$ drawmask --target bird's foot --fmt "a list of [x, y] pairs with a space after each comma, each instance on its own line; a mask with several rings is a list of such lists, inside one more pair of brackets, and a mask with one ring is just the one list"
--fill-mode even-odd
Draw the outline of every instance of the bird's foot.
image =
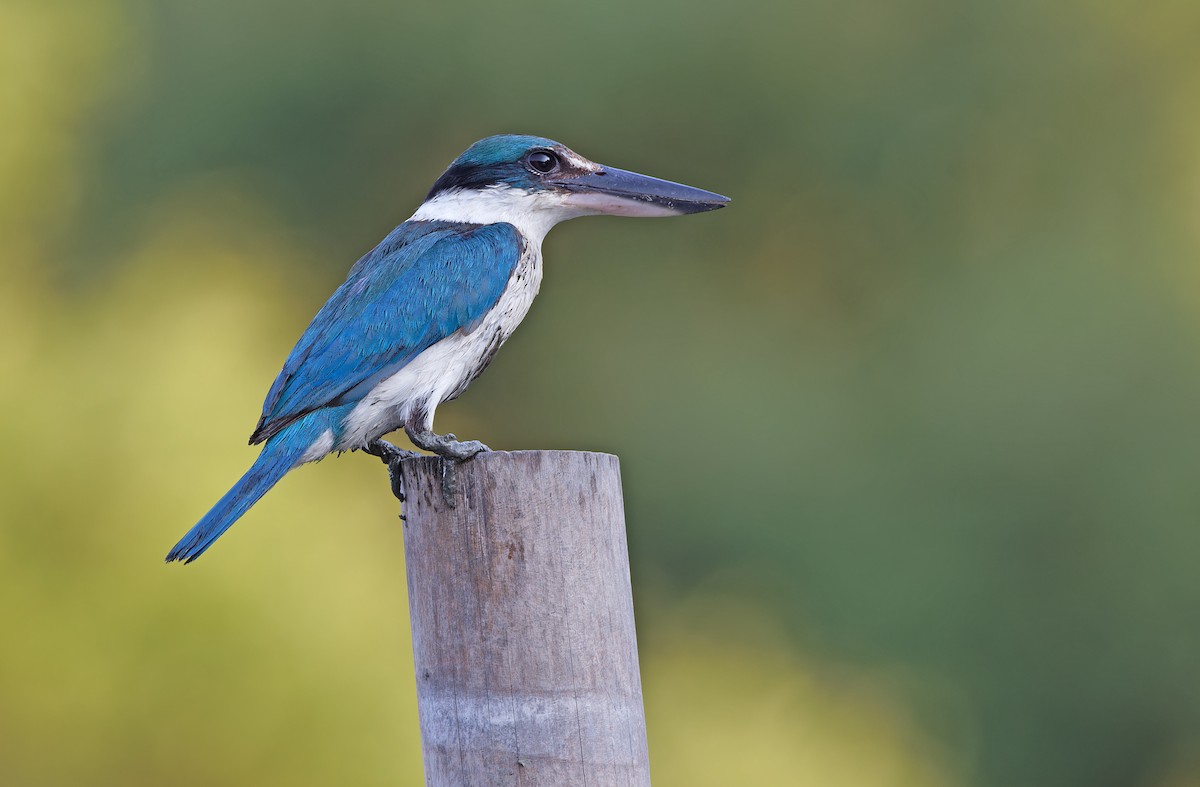
[[437, 435], [431, 431], [408, 432], [410, 440], [416, 445], [445, 459], [455, 461], [464, 461], [472, 458], [480, 453], [492, 450], [480, 441], [458, 441], [454, 434]]
[[442, 436], [438, 436], [440, 445], [426, 449], [432, 451], [442, 458], [441, 469], [441, 482], [443, 499], [450, 508], [456, 507], [456, 499], [458, 488], [456, 467], [461, 462], [471, 459], [478, 454], [492, 450], [480, 441], [458, 441], [453, 433]]
[[440, 450], [434, 448], [434, 452], [445, 459], [460, 461], [470, 459], [480, 453], [492, 451], [487, 445], [477, 440], [463, 441], [457, 441], [452, 434], [445, 436], [447, 441]]
[[403, 479], [401, 469], [401, 464], [404, 460], [421, 456], [416, 452], [400, 449], [385, 441], [378, 439], [367, 444], [363, 449], [367, 453], [380, 458], [388, 467], [393, 493], [401, 503], [406, 500], [403, 488]]
[[438, 435], [427, 429], [421, 429], [409, 424], [405, 431], [414, 445], [442, 457], [441, 469], [443, 498], [448, 506], [453, 508], [456, 504], [457, 478], [455, 467], [457, 463], [471, 459], [480, 453], [492, 450], [480, 441], [458, 441], [454, 434]]
[[421, 456], [417, 452], [400, 449], [393, 445], [381, 439], [377, 439], [368, 443], [363, 449], [367, 453], [381, 458], [384, 462], [389, 464], [411, 458], [415, 458]]

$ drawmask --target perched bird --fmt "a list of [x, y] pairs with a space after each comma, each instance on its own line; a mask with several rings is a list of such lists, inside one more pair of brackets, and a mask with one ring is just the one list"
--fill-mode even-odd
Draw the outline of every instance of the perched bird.
[[553, 225], [578, 216], [603, 214], [648, 217], [679, 215], [719, 209], [730, 200], [718, 194], [594, 163], [553, 140], [525, 135], [498, 135], [474, 143], [440, 176], [417, 211], [353, 266], [347, 278], [316, 315], [291, 352], [267, 396], [250, 444], [265, 444], [251, 468], [171, 550], [166, 560], [192, 562], [290, 470], [336, 451], [363, 449], [390, 461], [407, 454], [379, 440], [383, 435], [402, 427], [414, 445], [450, 460], [465, 460], [488, 448], [481, 443], [433, 433], [435, 407], [460, 395], [485, 368], [527, 313], [542, 281], [541, 242]]

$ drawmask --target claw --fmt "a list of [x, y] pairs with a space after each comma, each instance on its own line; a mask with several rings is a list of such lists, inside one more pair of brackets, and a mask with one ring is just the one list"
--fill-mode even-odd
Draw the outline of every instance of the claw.
[[421, 456], [415, 452], [400, 449], [383, 440], [376, 440], [367, 444], [363, 449], [367, 453], [379, 457], [388, 467], [392, 490], [395, 497], [402, 503], [406, 501], [406, 496], [403, 490], [403, 478], [401, 468], [402, 462], [406, 459]]
[[441, 478], [441, 488], [443, 499], [447, 506], [451, 508], [456, 508], [457, 476], [456, 467], [458, 460], [443, 458], [440, 464]]

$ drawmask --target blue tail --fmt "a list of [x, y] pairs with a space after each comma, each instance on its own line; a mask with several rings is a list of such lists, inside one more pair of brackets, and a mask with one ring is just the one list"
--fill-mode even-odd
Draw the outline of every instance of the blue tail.
[[302, 463], [303, 456], [328, 426], [330, 419], [318, 412], [310, 414], [296, 421], [267, 441], [258, 457], [249, 470], [176, 545], [166, 557], [166, 562], [179, 561], [190, 563], [201, 555], [289, 471]]

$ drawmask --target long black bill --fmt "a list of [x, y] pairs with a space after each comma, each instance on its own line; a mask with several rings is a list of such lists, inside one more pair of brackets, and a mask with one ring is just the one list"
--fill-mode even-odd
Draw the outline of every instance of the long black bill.
[[712, 192], [611, 167], [603, 167], [600, 171], [568, 177], [555, 181], [555, 185], [570, 192], [566, 202], [592, 212], [612, 215], [650, 217], [690, 214], [718, 209], [730, 202], [729, 198]]

